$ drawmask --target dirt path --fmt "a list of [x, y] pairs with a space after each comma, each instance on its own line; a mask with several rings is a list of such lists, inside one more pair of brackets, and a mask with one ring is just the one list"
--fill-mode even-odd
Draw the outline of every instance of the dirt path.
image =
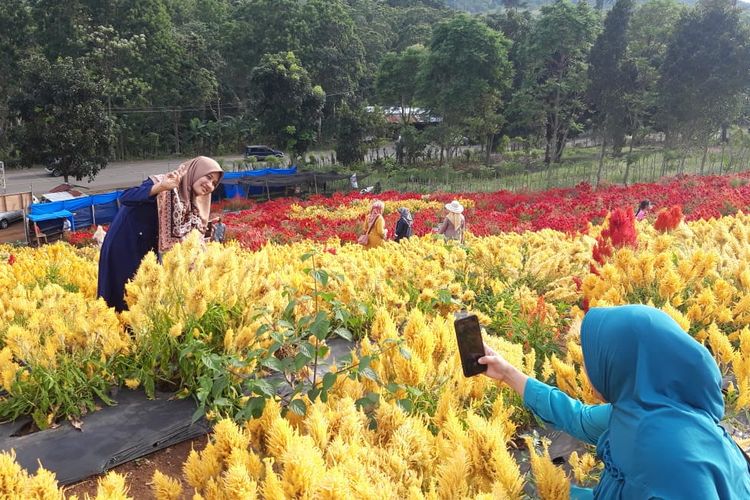
[[[150, 485], [154, 471], [157, 470], [182, 482], [183, 488], [183, 498], [188, 499], [192, 498], [192, 488], [185, 482], [182, 472], [182, 467], [192, 449], [201, 450], [205, 447], [208, 437], [204, 436], [184, 442], [116, 467], [114, 471], [126, 476], [126, 481], [129, 488], [129, 495], [137, 500], [154, 498]], [[64, 488], [67, 496], [76, 495], [82, 500], [87, 493], [91, 498], [96, 497], [98, 475]]]

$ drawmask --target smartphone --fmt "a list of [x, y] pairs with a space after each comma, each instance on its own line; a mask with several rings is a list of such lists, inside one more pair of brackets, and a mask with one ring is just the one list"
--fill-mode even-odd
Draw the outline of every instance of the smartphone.
[[478, 359], [485, 355], [484, 345], [481, 334], [480, 324], [476, 315], [469, 315], [456, 319], [454, 322], [459, 352], [463, 370], [465, 376], [470, 377], [487, 371], [487, 366], [478, 363]]

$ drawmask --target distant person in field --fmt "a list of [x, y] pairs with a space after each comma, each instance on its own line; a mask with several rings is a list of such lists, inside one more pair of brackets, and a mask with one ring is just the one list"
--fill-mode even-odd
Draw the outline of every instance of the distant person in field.
[[164, 253], [194, 230], [206, 235], [211, 204], [211, 195], [223, 176], [223, 171], [217, 162], [211, 158], [200, 156], [183, 163], [178, 169], [167, 174], [151, 176], [138, 187], [126, 190], [120, 198], [121, 206], [104, 239], [99, 261], [98, 296], [104, 298], [108, 305], [119, 312], [127, 308], [124, 298], [125, 285], [135, 274], [144, 256], [151, 251]]
[[386, 239], [387, 233], [383, 216], [384, 202], [379, 200], [373, 202], [365, 224], [365, 232], [359, 237], [358, 241], [367, 248], [373, 248], [381, 246]]
[[398, 208], [398, 211], [400, 216], [396, 224], [394, 233], [395, 235], [395, 241], [398, 242], [402, 239], [411, 237], [413, 233], [412, 229], [413, 221], [413, 217], [408, 208], [404, 207]]
[[451, 203], [444, 205], [448, 213], [442, 223], [436, 230], [437, 234], [442, 234], [447, 239], [456, 240], [463, 244], [464, 242], [464, 235], [466, 227], [466, 222], [463, 214], [464, 208], [458, 200], [453, 200]]
[[216, 220], [213, 229], [212, 240], [223, 244], [225, 238], [226, 226], [223, 222], [222, 216], [219, 216]]
[[92, 238], [97, 244], [99, 248], [101, 248], [103, 244], [104, 240], [106, 236], [106, 232], [102, 226], [98, 224], [96, 231], [93, 233]]
[[635, 216], [638, 221], [642, 220], [647, 217], [649, 213], [653, 208], [652, 203], [647, 199], [641, 201], [636, 210], [636, 214]]
[[63, 220], [62, 232], [62, 236], [63, 240], [67, 242], [68, 241], [70, 240], [70, 234], [72, 229], [72, 225], [70, 219], [66, 217]]

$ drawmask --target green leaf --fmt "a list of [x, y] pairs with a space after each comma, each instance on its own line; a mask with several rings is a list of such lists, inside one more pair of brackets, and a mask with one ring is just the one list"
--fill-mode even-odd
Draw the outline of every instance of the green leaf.
[[411, 355], [409, 351], [405, 348], [403, 347], [399, 347], [399, 351], [403, 358], [407, 360], [411, 360]]
[[305, 415], [307, 410], [307, 406], [304, 400], [300, 399], [294, 399], [289, 405], [289, 409], [296, 414], [301, 416]]
[[192, 416], [191, 423], [194, 423], [201, 419], [205, 414], [205, 409], [202, 405], [194, 412]]
[[262, 361], [261, 365], [274, 371], [283, 372], [284, 368], [282, 362], [277, 358], [273, 356], [267, 358]]
[[368, 355], [367, 355], [360, 358], [359, 365], [360, 369], [366, 368], [369, 367], [372, 360], [372, 356]]
[[302, 341], [298, 346], [300, 353], [305, 355], [309, 359], [315, 358], [315, 353], [316, 349], [313, 345], [306, 341]]
[[342, 338], [351, 342], [353, 341], [353, 337], [351, 331], [344, 327], [338, 327], [334, 332], [336, 335]]
[[326, 391], [330, 389], [335, 383], [337, 379], [337, 375], [334, 373], [329, 372], [324, 375], [322, 385], [323, 390]]
[[320, 394], [322, 389], [318, 388], [313, 388], [308, 391], [308, 396], [311, 401], [315, 401]]
[[312, 276], [324, 287], [328, 285], [329, 277], [328, 272], [322, 269], [317, 269], [312, 272]]
[[365, 367], [367, 368], [360, 369], [359, 372], [360, 375], [368, 379], [378, 382], [380, 381], [378, 375], [369, 367]]
[[315, 255], [315, 252], [313, 251], [303, 254], [300, 258], [300, 260], [303, 262], [307, 261]]
[[411, 400], [407, 399], [399, 399], [397, 403], [399, 407], [401, 407], [405, 412], [409, 413], [413, 411], [414, 406]]
[[293, 363], [294, 371], [299, 371], [310, 362], [310, 358], [302, 353], [298, 353], [295, 357]]
[[310, 327], [310, 331], [314, 336], [320, 340], [324, 340], [328, 335], [331, 327], [330, 322], [325, 312], [321, 312], [317, 314], [317, 315], [313, 323]]
[[259, 379], [252, 381], [246, 385], [247, 389], [257, 394], [272, 397], [275, 391], [273, 387], [267, 380], [263, 379]]

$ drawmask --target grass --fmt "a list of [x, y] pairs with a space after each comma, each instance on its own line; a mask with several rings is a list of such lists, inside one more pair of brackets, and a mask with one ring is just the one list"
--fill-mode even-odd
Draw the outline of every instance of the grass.
[[[464, 159], [455, 160], [448, 166], [430, 165], [387, 172], [373, 170], [361, 187], [380, 181], [384, 189], [425, 193], [437, 191], [454, 192], [489, 192], [504, 189], [514, 191], [530, 191], [573, 186], [582, 182], [596, 184], [598, 165], [599, 147], [585, 148], [568, 148], [561, 164], [553, 164], [548, 168], [539, 160], [524, 164], [517, 162], [505, 162], [489, 167], [483, 167], [477, 162], [468, 162]], [[602, 171], [600, 183], [619, 184], [624, 183], [628, 157], [631, 162], [627, 184], [657, 182], [661, 177], [679, 174], [699, 174], [702, 154], [697, 152], [682, 159], [667, 156], [666, 162], [662, 149], [634, 149], [629, 156], [625, 154], [617, 158], [606, 157]], [[731, 154], [727, 147], [723, 154], [720, 150], [709, 152], [702, 174], [724, 174], [749, 169], [750, 151], [744, 150]]]

